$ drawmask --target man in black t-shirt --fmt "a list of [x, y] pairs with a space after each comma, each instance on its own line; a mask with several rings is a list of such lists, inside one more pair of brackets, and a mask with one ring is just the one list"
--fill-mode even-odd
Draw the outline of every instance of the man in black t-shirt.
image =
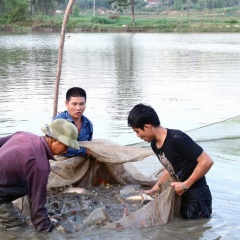
[[137, 136], [145, 141], [150, 142], [153, 150], [165, 168], [165, 169], [155, 185], [150, 190], [144, 191], [148, 194], [151, 195], [159, 191], [159, 184], [160, 184], [171, 179], [172, 181], [171, 186], [175, 188], [176, 194], [182, 196], [182, 200], [180, 212], [180, 216], [185, 219], [189, 219], [210, 218], [212, 211], [212, 198], [210, 190], [206, 182], [205, 174], [207, 173], [213, 164], [213, 161], [209, 155], [195, 142], [186, 134], [180, 130], [168, 129], [161, 126], [160, 121], [156, 112], [152, 107], [142, 104], [137, 104], [130, 112], [128, 118], [128, 125], [136, 132]]

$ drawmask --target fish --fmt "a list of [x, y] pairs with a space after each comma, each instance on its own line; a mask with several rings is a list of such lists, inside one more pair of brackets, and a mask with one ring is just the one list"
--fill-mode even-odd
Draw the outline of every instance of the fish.
[[65, 232], [71, 233], [75, 233], [76, 232], [76, 228], [75, 223], [71, 220], [67, 214], [62, 214], [60, 217], [60, 221], [61, 219], [60, 223], [63, 228]]
[[128, 201], [132, 201], [133, 202], [138, 201], [136, 202], [141, 201], [143, 200], [143, 197], [140, 195], [136, 195], [134, 196], [130, 196], [125, 199]]
[[140, 202], [145, 205], [147, 203], [153, 200], [153, 198], [146, 194], [144, 194], [142, 190], [140, 185], [130, 185], [123, 187], [120, 191], [120, 193], [121, 197], [125, 199], [126, 201], [131, 202]]
[[120, 191], [120, 195], [124, 198], [126, 199], [127, 198], [131, 196], [133, 196], [140, 195], [141, 191], [141, 186], [139, 185], [129, 185], [122, 187], [122, 189]]
[[71, 187], [62, 192], [65, 193], [74, 193], [86, 195], [90, 195], [90, 191], [85, 188], [75, 187]]
[[102, 227], [105, 229], [130, 228], [135, 228], [162, 225], [166, 224], [167, 222], [174, 219], [174, 216], [178, 215], [180, 210], [181, 198], [175, 192], [174, 188], [170, 186], [170, 183], [163, 185], [163, 191], [159, 194], [157, 194], [155, 198], [151, 201], [136, 211], [125, 216], [119, 220]]
[[83, 227], [86, 227], [92, 225], [98, 225], [102, 224], [105, 225], [111, 221], [109, 216], [108, 214], [103, 207], [99, 207], [92, 211], [88, 217], [83, 222]]

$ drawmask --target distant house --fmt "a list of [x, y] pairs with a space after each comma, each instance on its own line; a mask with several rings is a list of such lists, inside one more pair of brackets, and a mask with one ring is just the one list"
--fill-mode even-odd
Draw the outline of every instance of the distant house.
[[156, 7], [158, 3], [158, 1], [156, 0], [145, 0], [146, 3], [147, 1], [147, 5], [145, 7], [147, 8]]
[[56, 14], [63, 14], [64, 12], [65, 11], [57, 10], [56, 9]]

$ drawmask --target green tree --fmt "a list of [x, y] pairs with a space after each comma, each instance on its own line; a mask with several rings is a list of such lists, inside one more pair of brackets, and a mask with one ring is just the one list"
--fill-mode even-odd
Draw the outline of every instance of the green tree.
[[113, 5], [112, 6], [118, 11], [121, 12], [125, 12], [127, 7], [130, 6], [131, 6], [131, 13], [133, 26], [135, 24], [135, 20], [134, 5], [135, 4], [134, 0], [109, 0], [109, 3]]
[[72, 14], [70, 14], [74, 17], [79, 17], [80, 13], [80, 9], [76, 6], [74, 6], [72, 10]]
[[175, 0], [173, 5], [173, 9], [176, 10], [181, 10], [183, 5], [181, 0]]
[[63, 9], [67, 8], [66, 7], [66, 0], [28, 0], [30, 5], [30, 11], [32, 16], [33, 16], [40, 13], [53, 16], [53, 14], [54, 16], [59, 5]]
[[129, 0], [109, 0], [109, 2], [116, 10], [120, 12], [124, 12], [126, 9], [131, 3]]
[[4, 0], [0, 0], [0, 14], [5, 11], [5, 1]]
[[6, 17], [9, 21], [10, 22], [15, 22], [25, 20], [27, 19], [27, 15], [29, 6], [29, 2], [28, 4], [27, 0], [7, 0], [5, 3], [5, 19]]

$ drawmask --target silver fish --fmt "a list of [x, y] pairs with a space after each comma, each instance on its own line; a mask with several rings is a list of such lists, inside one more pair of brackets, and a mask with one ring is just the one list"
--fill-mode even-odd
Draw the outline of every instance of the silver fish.
[[106, 225], [105, 224], [110, 222], [110, 218], [108, 214], [103, 208], [104, 207], [100, 207], [93, 210], [93, 211], [87, 218], [87, 219], [83, 221], [83, 227], [86, 227], [92, 225], [98, 225], [102, 224]]
[[75, 233], [76, 231], [75, 225], [73, 221], [69, 218], [67, 214], [63, 214], [60, 216], [61, 222], [60, 222], [62, 227], [64, 228], [65, 232], [71, 233]]

